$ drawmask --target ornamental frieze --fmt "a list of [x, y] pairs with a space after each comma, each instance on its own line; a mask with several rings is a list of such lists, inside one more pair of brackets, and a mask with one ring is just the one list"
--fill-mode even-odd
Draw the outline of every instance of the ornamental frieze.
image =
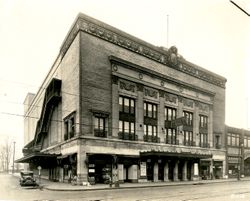
[[199, 103], [198, 108], [199, 106], [199, 110], [206, 112], [210, 111], [209, 110], [209, 106], [207, 104]]
[[[64, 43], [60, 51], [61, 56], [63, 57], [73, 40], [80, 30], [84, 32], [95, 36], [102, 39], [110, 42], [117, 45], [130, 50], [167, 66], [175, 69], [190, 75], [206, 81], [221, 87], [225, 89], [225, 84], [226, 80], [219, 77], [203, 71], [192, 66], [192, 64], [187, 64], [183, 58], [178, 55], [178, 51], [176, 47], [171, 47], [166, 51], [156, 47], [151, 47], [141, 44], [144, 42], [137, 42], [133, 39], [131, 39], [126, 36], [119, 35], [113, 31], [105, 27], [105, 28], [100, 25], [95, 24], [97, 23], [92, 23], [93, 20], [88, 18], [81, 14], [78, 19], [74, 27], [72, 28], [70, 33]], [[102, 22], [97, 22], [100, 24]]]
[[194, 101], [189, 99], [183, 98], [183, 105], [187, 107], [193, 108], [194, 106]]
[[158, 97], [158, 91], [150, 88], [144, 88], [144, 95], [149, 97], [157, 99]]
[[133, 83], [132, 83], [125, 81], [120, 80], [120, 89], [132, 92], [135, 92], [136, 85]]
[[165, 94], [165, 101], [168, 102], [176, 104], [177, 102], [177, 96], [172, 94], [166, 93]]

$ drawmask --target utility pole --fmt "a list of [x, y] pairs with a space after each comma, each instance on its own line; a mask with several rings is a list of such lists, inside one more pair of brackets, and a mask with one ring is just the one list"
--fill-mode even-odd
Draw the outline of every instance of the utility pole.
[[15, 142], [16, 144], [15, 140], [13, 143], [13, 163], [12, 170], [12, 174], [14, 174], [14, 167], [15, 153]]

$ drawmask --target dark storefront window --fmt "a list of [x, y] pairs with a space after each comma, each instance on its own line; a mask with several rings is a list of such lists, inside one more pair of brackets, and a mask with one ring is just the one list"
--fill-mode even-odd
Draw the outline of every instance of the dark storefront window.
[[135, 130], [135, 99], [129, 97], [121, 96], [119, 98], [119, 137], [120, 139], [129, 140], [137, 140], [137, 138]]
[[157, 142], [159, 141], [157, 131], [157, 105], [149, 102], [144, 102], [144, 141], [149, 142]]

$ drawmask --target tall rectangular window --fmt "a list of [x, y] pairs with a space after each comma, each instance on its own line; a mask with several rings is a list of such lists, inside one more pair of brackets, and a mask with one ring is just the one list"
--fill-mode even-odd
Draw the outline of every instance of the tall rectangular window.
[[184, 111], [183, 110], [183, 115], [186, 119], [186, 124], [189, 126], [193, 126], [193, 113], [192, 112]]
[[195, 146], [195, 142], [193, 136], [193, 132], [191, 131], [184, 131], [184, 145], [189, 146]]
[[137, 140], [137, 137], [135, 131], [135, 99], [129, 97], [123, 96], [119, 96], [119, 137], [120, 139], [131, 140]]
[[96, 137], [107, 137], [106, 122], [106, 118], [101, 116], [95, 116], [94, 119], [94, 132]]
[[199, 115], [199, 121], [200, 119], [199, 124], [200, 128], [208, 129], [206, 128], [208, 128], [208, 117], [203, 115]]
[[165, 120], [167, 121], [171, 121], [175, 119], [176, 119], [176, 109], [174, 108], [169, 107], [165, 107]]
[[171, 122], [176, 119], [176, 115], [177, 111], [175, 108], [169, 107], [165, 107], [165, 127], [166, 139], [166, 143], [169, 144], [178, 144], [178, 141], [176, 133], [176, 126], [173, 124]]
[[74, 137], [75, 135], [75, 112], [73, 112], [64, 119], [64, 140], [67, 140]]
[[178, 144], [177, 142], [176, 129], [172, 128], [167, 128], [165, 129], [166, 133], [166, 143], [169, 144]]
[[200, 133], [200, 147], [208, 147], [208, 134], [206, 133]]
[[157, 105], [152, 103], [146, 102], [144, 102], [144, 117], [152, 118], [153, 119], [157, 119]]
[[144, 141], [151, 142], [158, 142], [157, 127], [157, 105], [153, 103], [148, 102], [144, 102]]

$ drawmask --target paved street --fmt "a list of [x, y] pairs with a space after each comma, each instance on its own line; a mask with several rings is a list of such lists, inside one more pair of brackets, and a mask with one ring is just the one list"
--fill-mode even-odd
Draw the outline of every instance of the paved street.
[[31, 200], [36, 201], [74, 201], [78, 200], [89, 201], [100, 201], [98, 200], [106, 201], [110, 200], [121, 201], [192, 201], [239, 201], [250, 201], [250, 181], [215, 183], [196, 185], [187, 185], [167, 186], [159, 187], [124, 189], [86, 191], [53, 191], [30, 187], [20, 187], [18, 183], [18, 178], [11, 175], [0, 175], [0, 180], [2, 185], [0, 189], [0, 200], [23, 200], [27, 201]]

